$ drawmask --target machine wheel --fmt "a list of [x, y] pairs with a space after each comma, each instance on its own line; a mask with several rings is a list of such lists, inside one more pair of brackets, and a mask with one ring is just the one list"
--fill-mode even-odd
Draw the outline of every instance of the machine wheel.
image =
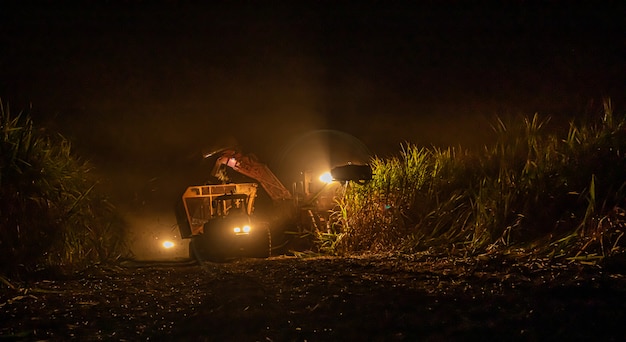
[[271, 242], [272, 242], [271, 237], [271, 233], [269, 227], [259, 232], [257, 237], [258, 241], [255, 245], [252, 251], [251, 250], [252, 257], [262, 258], [266, 258], [271, 256], [271, 247], [272, 249]]
[[196, 260], [197, 260], [194, 249], [195, 248], [193, 239], [191, 239], [188, 245], [188, 255], [189, 259]]
[[203, 241], [201, 241], [200, 237], [194, 236], [191, 240], [189, 244], [189, 257], [198, 261], [198, 262], [202, 262], [208, 260], [207, 255]]
[[222, 261], [225, 257], [215, 253], [211, 253], [215, 248], [208, 237], [203, 235], [193, 237], [189, 247], [189, 251], [190, 257], [200, 262], [211, 261]]

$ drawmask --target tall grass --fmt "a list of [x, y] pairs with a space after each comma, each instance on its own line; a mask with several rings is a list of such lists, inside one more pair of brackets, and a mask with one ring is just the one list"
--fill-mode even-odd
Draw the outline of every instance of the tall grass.
[[363, 186], [349, 184], [339, 198], [336, 213], [341, 229], [338, 235], [342, 238], [334, 244], [334, 252], [416, 251], [434, 248], [471, 253], [504, 252], [514, 250], [530, 253], [577, 258], [601, 258], [623, 250], [626, 195], [626, 124], [623, 117], [619, 118], [614, 115], [611, 104], [607, 99], [600, 117], [588, 122], [570, 122], [567, 136], [559, 137], [545, 129], [550, 121], [537, 115], [519, 120], [496, 119], [493, 128], [495, 142], [479, 151], [471, 151], [460, 147], [444, 149], [418, 147], [406, 142], [398, 156], [387, 158], [373, 158], [371, 162], [374, 174], [372, 181]]
[[32, 271], [40, 267], [61, 266], [76, 266], [90, 262], [112, 259], [122, 251], [123, 227], [106, 197], [97, 191], [97, 183], [90, 175], [91, 165], [72, 154], [70, 143], [60, 135], [48, 136], [41, 130], [35, 128], [29, 115], [22, 113], [12, 116], [9, 109], [0, 104], [0, 272], [7, 274]]

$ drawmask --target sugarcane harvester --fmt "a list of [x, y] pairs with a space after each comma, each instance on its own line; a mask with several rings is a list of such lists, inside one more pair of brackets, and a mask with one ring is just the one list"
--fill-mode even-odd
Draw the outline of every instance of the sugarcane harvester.
[[[312, 178], [309, 172], [302, 172], [302, 179], [294, 183], [291, 193], [268, 167], [252, 156], [243, 154], [235, 150], [226, 149], [204, 156], [217, 158], [210, 175], [224, 183], [191, 186], [186, 189], [181, 197], [176, 209], [177, 222], [182, 238], [190, 239], [190, 257], [201, 260], [220, 259], [239, 256], [252, 257], [266, 257], [272, 254], [272, 232], [288, 227], [301, 232], [316, 229], [327, 224], [329, 214], [334, 205], [334, 194], [341, 183], [352, 181], [362, 183], [372, 178], [370, 165], [345, 165], [334, 168], [331, 173], [337, 182], [323, 186], [315, 191], [311, 188]], [[257, 215], [254, 208], [260, 186], [273, 202], [271, 215]], [[228, 183], [227, 177], [223, 177], [225, 167], [254, 180], [250, 182]]]

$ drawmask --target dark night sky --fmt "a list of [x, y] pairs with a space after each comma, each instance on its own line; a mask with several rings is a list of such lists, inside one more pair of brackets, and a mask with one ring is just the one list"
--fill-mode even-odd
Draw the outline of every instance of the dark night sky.
[[103, 1], [88, 7], [61, 5], [56, 1], [43, 1], [38, 5], [0, 5], [0, 99], [14, 111], [30, 107], [37, 123], [61, 132], [72, 140], [76, 149], [105, 170], [119, 171], [142, 182], [166, 175], [169, 169], [183, 168], [204, 149], [223, 146], [236, 140], [243, 148], [271, 164], [290, 141], [313, 129], [339, 129], [363, 141], [375, 155], [395, 154], [404, 140], [428, 146], [481, 143], [488, 132], [485, 120], [497, 114], [543, 114], [566, 118], [584, 112], [591, 102], [610, 95], [620, 109], [626, 89], [626, 11], [622, 1], [601, 1], [580, 5], [556, 1], [517, 1], [503, 2], [424, 1], [406, 2], [365, 1], [345, 2], [317, 1], [278, 6], [263, 6], [258, 2], [229, 2], [225, 4], [198, 5], [182, 1]]

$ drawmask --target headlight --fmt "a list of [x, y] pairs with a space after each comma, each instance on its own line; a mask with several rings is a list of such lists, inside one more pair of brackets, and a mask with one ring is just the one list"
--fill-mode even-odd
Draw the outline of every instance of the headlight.
[[163, 248], [168, 249], [172, 248], [176, 245], [171, 241], [164, 241], [162, 244]]
[[245, 225], [241, 227], [235, 227], [233, 230], [235, 234], [246, 234], [250, 233], [251, 229], [252, 228], [248, 225]]
[[330, 172], [324, 172], [319, 178], [320, 181], [327, 184], [332, 182], [333, 180], [333, 178]]

